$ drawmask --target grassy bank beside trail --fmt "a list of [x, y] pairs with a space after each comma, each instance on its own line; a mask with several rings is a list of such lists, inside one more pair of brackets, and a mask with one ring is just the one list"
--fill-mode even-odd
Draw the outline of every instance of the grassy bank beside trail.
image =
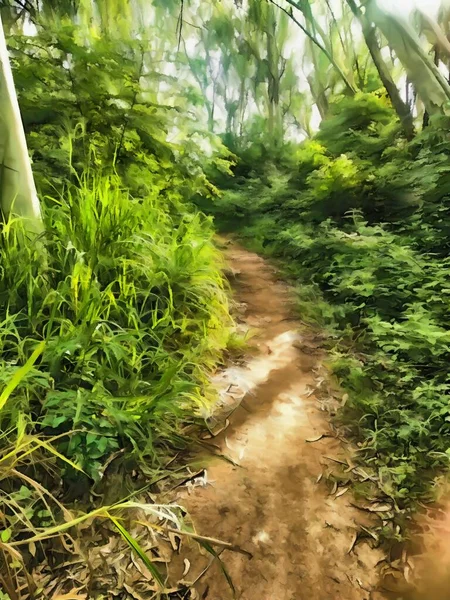
[[[47, 565], [58, 565], [79, 552], [69, 535], [82, 535], [77, 528], [89, 510], [103, 522], [111, 517], [101, 505], [117, 503], [166, 474], [165, 468], [188, 444], [187, 427], [200, 423], [213, 396], [208, 380], [225, 350], [232, 323], [221, 254], [214, 244], [212, 222], [192, 205], [191, 196], [215, 193], [201, 169], [201, 152], [194, 142], [183, 148], [170, 142], [168, 131], [182, 119], [188, 137], [188, 118], [169, 106], [156, 104], [152, 95], [141, 90], [140, 73], [141, 43], [93, 36], [87, 45], [74, 24], [57, 22], [39, 30], [34, 36], [14, 35], [8, 40], [22, 115], [33, 164], [43, 221], [41, 235], [35, 240], [27, 230], [27, 222], [11, 213], [0, 225], [0, 490], [0, 583], [12, 599], [31, 596]], [[126, 521], [116, 531], [151, 570], [152, 564], [125, 529]], [[126, 504], [114, 515], [127, 519]], [[168, 514], [170, 524], [182, 525]], [[149, 519], [158, 519], [149, 507]]]
[[411, 143], [403, 139], [391, 109], [384, 101], [370, 94], [360, 95], [355, 100], [343, 99], [334, 106], [334, 114], [322, 124], [317, 136], [297, 146], [288, 146], [274, 158], [256, 144], [238, 155], [234, 179], [218, 179], [224, 194], [211, 208], [219, 228], [235, 230], [251, 247], [277, 259], [298, 287], [301, 316], [324, 324], [338, 334], [332, 369], [349, 398], [337, 417], [359, 443], [359, 460], [376, 471], [383, 492], [394, 499], [400, 508], [407, 507], [418, 498], [431, 496], [435, 475], [447, 472], [450, 454], [450, 329], [450, 279], [449, 238], [450, 146], [443, 122], [435, 122]]

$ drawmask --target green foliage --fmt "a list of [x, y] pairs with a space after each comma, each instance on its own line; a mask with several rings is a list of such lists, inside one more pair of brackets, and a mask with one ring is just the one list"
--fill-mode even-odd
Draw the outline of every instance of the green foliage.
[[[177, 79], [152, 68], [151, 46], [147, 40], [132, 40], [120, 41], [83, 30], [63, 19], [60, 24], [47, 24], [37, 36], [13, 35], [8, 40], [17, 91], [38, 187], [43, 193], [52, 193], [68, 180], [76, 181], [76, 174], [91, 166], [111, 172], [114, 167], [122, 177], [125, 185], [135, 194], [146, 194], [159, 178], [161, 190], [175, 188], [187, 199], [195, 192], [209, 193], [209, 185], [204, 176], [205, 158], [198, 145], [204, 136], [197, 131], [194, 117], [189, 112], [190, 88], [183, 97], [167, 93], [167, 104], [154, 90], [165, 86], [172, 91]], [[177, 144], [168, 141], [168, 131], [180, 127]]]
[[[20, 596], [15, 591], [34, 586], [32, 570], [45, 557], [47, 536], [58, 536], [89, 516], [73, 518], [66, 506], [75, 497], [79, 507], [94, 505], [93, 515], [100, 515], [97, 499], [107, 492], [116, 501], [134, 490], [130, 474], [152, 475], [189, 442], [185, 429], [206, 415], [213, 396], [208, 379], [227, 346], [231, 322], [220, 254], [213, 243], [211, 220], [195, 209], [190, 199], [215, 196], [217, 192], [205, 176], [204, 169], [229, 170], [229, 154], [216, 139], [198, 130], [195, 113], [197, 97], [187, 85], [184, 96], [173, 94], [175, 78], [158, 71], [152, 43], [139, 34], [132, 40], [96, 34], [95, 26], [84, 27], [57, 18], [28, 37], [19, 33], [8, 38], [14, 74], [42, 210], [43, 234], [31, 239], [25, 221], [11, 214], [0, 222], [0, 485], [1, 489], [0, 582], [12, 599]], [[152, 571], [152, 564], [117, 519], [119, 532]], [[29, 555], [9, 545], [31, 537], [39, 543], [39, 550], [29, 545]], [[105, 488], [118, 472], [123, 483]]]
[[360, 93], [351, 98], [345, 97], [336, 99], [330, 106], [330, 111], [327, 119], [323, 121], [316, 137], [318, 141], [325, 144], [328, 151], [335, 156], [345, 152], [350, 152], [361, 158], [380, 158], [381, 154], [393, 143], [401, 128], [394, 117], [394, 112], [387, 100], [374, 94]]
[[304, 142], [291, 157], [297, 164], [293, 173], [277, 160], [277, 166], [271, 166], [267, 178], [260, 175], [266, 166], [254, 164], [246, 180], [241, 177], [220, 201], [230, 212], [228, 219], [252, 245], [279, 259], [300, 289], [299, 308], [309, 321], [327, 325], [342, 333], [331, 368], [350, 396], [337, 418], [360, 442], [359, 457], [377, 471], [381, 488], [400, 505], [406, 505], [426, 492], [439, 469], [448, 468], [450, 452], [449, 376], [450, 344], [449, 274], [450, 270], [448, 200], [450, 194], [448, 158], [450, 152], [446, 119], [434, 119], [432, 125], [408, 145], [399, 135], [398, 125], [385, 101], [373, 95], [359, 95], [353, 99], [341, 99], [314, 139]]
[[[118, 41], [61, 20], [31, 36], [15, 35], [9, 39], [18, 94], [42, 204], [45, 232], [38, 241], [28, 243], [22, 221], [13, 217], [2, 224], [0, 232], [0, 313], [1, 379], [5, 385], [29, 357], [37, 340], [45, 340], [45, 352], [8, 400], [1, 416], [3, 431], [14, 425], [21, 413], [30, 414], [36, 432], [54, 436], [75, 432], [59, 439], [58, 448], [96, 482], [103, 477], [105, 463], [110, 456], [126, 448], [126, 461], [140, 459], [150, 470], [171, 440], [179, 446], [181, 425], [203, 413], [208, 399], [208, 376], [226, 343], [230, 323], [219, 254], [212, 244], [211, 222], [191, 206], [188, 199], [216, 193], [201, 169], [210, 165], [227, 170], [226, 152], [207, 159], [199, 147], [203, 136], [195, 133], [186, 98], [179, 98], [179, 104], [164, 104], [153, 88], [163, 83], [172, 86], [174, 79], [151, 68], [150, 46], [143, 39]], [[179, 127], [178, 143], [168, 142], [169, 131]], [[75, 474], [65, 465], [66, 478]]]
[[[167, 437], [180, 419], [203, 405], [203, 385], [226, 340], [227, 302], [219, 269], [220, 261], [211, 243], [211, 231], [204, 217], [189, 213], [169, 216], [154, 185], [154, 194], [138, 200], [130, 196], [117, 176], [104, 176], [88, 173], [81, 178], [77, 186], [70, 185], [56, 198], [46, 197], [43, 207], [46, 234], [47, 264], [42, 265], [42, 257], [35, 247], [20, 243], [21, 221], [12, 221], [5, 224], [1, 233], [2, 271], [0, 294], [3, 299], [0, 321], [8, 324], [1, 339], [3, 368], [22, 360], [32, 339], [45, 339], [46, 345], [39, 370], [27, 384], [27, 404], [20, 409], [30, 412], [46, 433], [77, 430], [63, 450], [92, 477], [98, 480], [101, 465], [108, 456], [124, 444], [141, 456], [153, 455], [161, 437]], [[21, 276], [17, 277], [18, 265], [22, 265]]]

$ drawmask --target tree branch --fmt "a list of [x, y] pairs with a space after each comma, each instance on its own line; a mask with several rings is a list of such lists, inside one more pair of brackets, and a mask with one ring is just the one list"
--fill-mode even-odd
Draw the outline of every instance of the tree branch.
[[[292, 10], [288, 10], [276, 3], [275, 0], [266, 0], [288, 15], [291, 20], [298, 26], [311, 41], [315, 45], [322, 51], [336, 70], [342, 79], [347, 89], [353, 94], [357, 91], [355, 90], [343, 71], [335, 61], [333, 57], [314, 35], [297, 19], [295, 17]], [[291, 0], [286, 0], [289, 4], [299, 10], [300, 10], [299, 6]]]

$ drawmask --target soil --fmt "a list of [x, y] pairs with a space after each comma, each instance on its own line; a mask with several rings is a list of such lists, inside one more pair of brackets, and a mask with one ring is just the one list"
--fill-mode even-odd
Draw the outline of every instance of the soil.
[[450, 600], [450, 495], [449, 482], [444, 480], [439, 483], [437, 493], [438, 497], [436, 503], [426, 506], [414, 517], [414, 533], [408, 546], [407, 574], [410, 587], [407, 594], [403, 594], [402, 600]]
[[[258, 331], [252, 341], [257, 350], [248, 353], [240, 363], [232, 365], [217, 375], [214, 381], [221, 396], [215, 414], [218, 429], [226, 413], [230, 413], [226, 428], [211, 440], [232, 462], [205, 453], [198, 461], [207, 474], [193, 485], [180, 491], [177, 501], [188, 509], [199, 534], [225, 540], [250, 552], [254, 557], [226, 550], [220, 556], [236, 589], [236, 597], [245, 600], [373, 600], [383, 597], [376, 590], [379, 563], [384, 559], [384, 553], [370, 537], [356, 540], [356, 534], [362, 525], [370, 530], [372, 517], [353, 507], [352, 489], [333, 478], [333, 467], [346, 456], [346, 449], [330, 427], [328, 415], [316, 396], [322, 355], [316, 335], [300, 324], [295, 311], [295, 297], [292, 289], [278, 278], [276, 270], [265, 260], [231, 242], [225, 251], [234, 279], [235, 298], [240, 308], [242, 327]], [[213, 600], [228, 600], [234, 597], [218, 561], [187, 547], [182, 557], [190, 567], [189, 577], [192, 581], [203, 572], [196, 585], [198, 598]]]

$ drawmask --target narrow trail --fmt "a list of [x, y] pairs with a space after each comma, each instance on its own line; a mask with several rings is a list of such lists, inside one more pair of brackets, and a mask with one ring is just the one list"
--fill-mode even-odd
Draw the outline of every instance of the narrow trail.
[[[360, 524], [371, 526], [365, 514], [351, 506], [352, 493], [332, 486], [326, 475], [330, 470], [330, 458], [342, 458], [344, 451], [340, 441], [333, 436], [311, 441], [330, 431], [326, 413], [321, 409], [315, 394], [317, 371], [321, 356], [314, 348], [313, 334], [299, 333], [301, 326], [295, 319], [292, 289], [278, 280], [276, 271], [260, 257], [241, 248], [233, 242], [228, 245], [226, 255], [232, 270], [236, 272], [235, 299], [241, 304], [243, 325], [259, 330], [253, 341], [259, 348], [258, 353], [248, 356], [243, 364], [231, 366], [215, 378], [221, 399], [218, 413], [233, 411], [227, 428], [212, 441], [240, 466], [235, 466], [218, 458], [202, 457], [200, 463], [207, 469], [207, 485], [180, 492], [178, 501], [188, 509], [200, 534], [230, 541], [251, 552], [254, 558], [228, 551], [221, 554], [236, 588], [236, 597], [246, 600], [356, 600], [383, 598], [374, 590], [377, 582], [377, 563], [384, 558], [382, 551], [372, 547], [366, 539], [353, 543]], [[228, 600], [233, 595], [216, 561], [197, 582], [198, 597], [210, 600]], [[193, 552], [188, 556], [194, 572], [200, 573], [209, 562], [209, 556], [199, 557]]]

